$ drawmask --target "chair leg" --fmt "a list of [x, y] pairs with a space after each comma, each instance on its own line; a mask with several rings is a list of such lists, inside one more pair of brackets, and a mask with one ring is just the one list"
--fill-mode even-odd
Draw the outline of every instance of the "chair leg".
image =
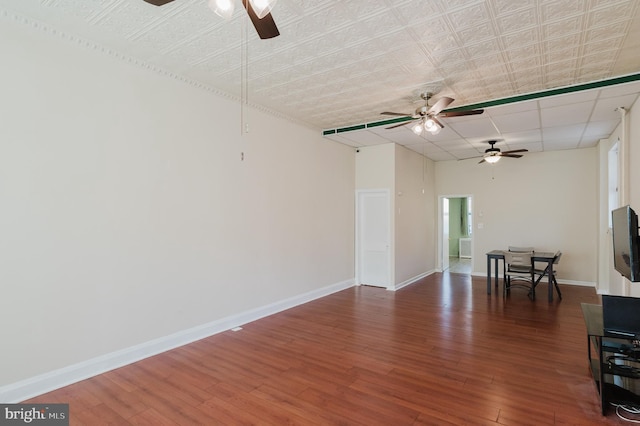
[[559, 299], [562, 300], [562, 295], [557, 282], [555, 275], [555, 273], [553, 273], [552, 278], [553, 278], [553, 282], [556, 290], [558, 294]]
[[535, 294], [535, 286], [536, 288], [535, 281], [535, 276], [533, 273], [531, 276], [531, 291], [530, 289], [531, 299], [534, 300], [535, 300], [536, 295]]

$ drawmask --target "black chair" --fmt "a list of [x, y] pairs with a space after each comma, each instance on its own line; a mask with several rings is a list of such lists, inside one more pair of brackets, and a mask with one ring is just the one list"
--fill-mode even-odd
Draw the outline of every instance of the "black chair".
[[535, 299], [535, 280], [532, 256], [534, 251], [508, 251], [504, 253], [506, 266], [504, 287], [503, 292], [504, 295], [510, 294], [510, 290], [514, 287], [520, 287], [528, 289], [528, 295], [531, 299]]
[[557, 282], [556, 277], [555, 265], [557, 265], [562, 255], [562, 252], [557, 252], [555, 255], [551, 264], [546, 264], [545, 269], [538, 269], [534, 268], [534, 273], [537, 277], [534, 282], [533, 286], [534, 292], [536, 286], [546, 277], [550, 275], [552, 284], [553, 284], [557, 292], [558, 296], [561, 301], [562, 295]]
[[509, 246], [508, 249], [508, 251], [513, 252], [527, 252], [531, 253], [534, 252], [534, 248], [532, 247], [525, 247], [513, 246]]

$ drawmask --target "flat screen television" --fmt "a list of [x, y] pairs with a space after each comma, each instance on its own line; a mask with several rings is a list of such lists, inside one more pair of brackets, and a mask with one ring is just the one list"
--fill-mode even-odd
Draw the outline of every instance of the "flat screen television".
[[612, 211], [612, 227], [614, 268], [622, 275], [631, 281], [636, 282], [640, 281], [640, 245], [638, 229], [638, 216], [630, 206], [624, 206]]

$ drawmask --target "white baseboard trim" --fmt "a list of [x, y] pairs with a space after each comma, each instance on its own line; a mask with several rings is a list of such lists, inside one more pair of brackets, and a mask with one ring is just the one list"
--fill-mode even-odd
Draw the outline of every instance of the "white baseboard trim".
[[261, 307], [247, 311], [159, 338], [62, 368], [14, 383], [0, 387], [0, 403], [17, 403], [80, 381], [170, 350], [265, 317], [354, 286], [356, 279], [350, 279]]
[[391, 291], [396, 291], [404, 287], [412, 284], [436, 272], [436, 270], [431, 270], [418, 275], [388, 288], [387, 289]]
[[[578, 286], [592, 287], [596, 288], [596, 283], [594, 282], [578, 281], [573, 280], [557, 279], [558, 283], [560, 284], [564, 284]], [[544, 277], [543, 282], [547, 281]]]

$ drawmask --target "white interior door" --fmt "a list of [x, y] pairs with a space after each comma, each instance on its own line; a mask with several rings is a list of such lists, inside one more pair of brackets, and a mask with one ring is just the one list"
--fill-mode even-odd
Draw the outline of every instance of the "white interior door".
[[357, 228], [358, 233], [357, 244], [357, 279], [359, 284], [383, 287], [389, 287], [391, 279], [390, 244], [390, 203], [388, 191], [358, 191]]
[[449, 198], [443, 198], [442, 201], [442, 270], [443, 272], [449, 269], [449, 204]]

